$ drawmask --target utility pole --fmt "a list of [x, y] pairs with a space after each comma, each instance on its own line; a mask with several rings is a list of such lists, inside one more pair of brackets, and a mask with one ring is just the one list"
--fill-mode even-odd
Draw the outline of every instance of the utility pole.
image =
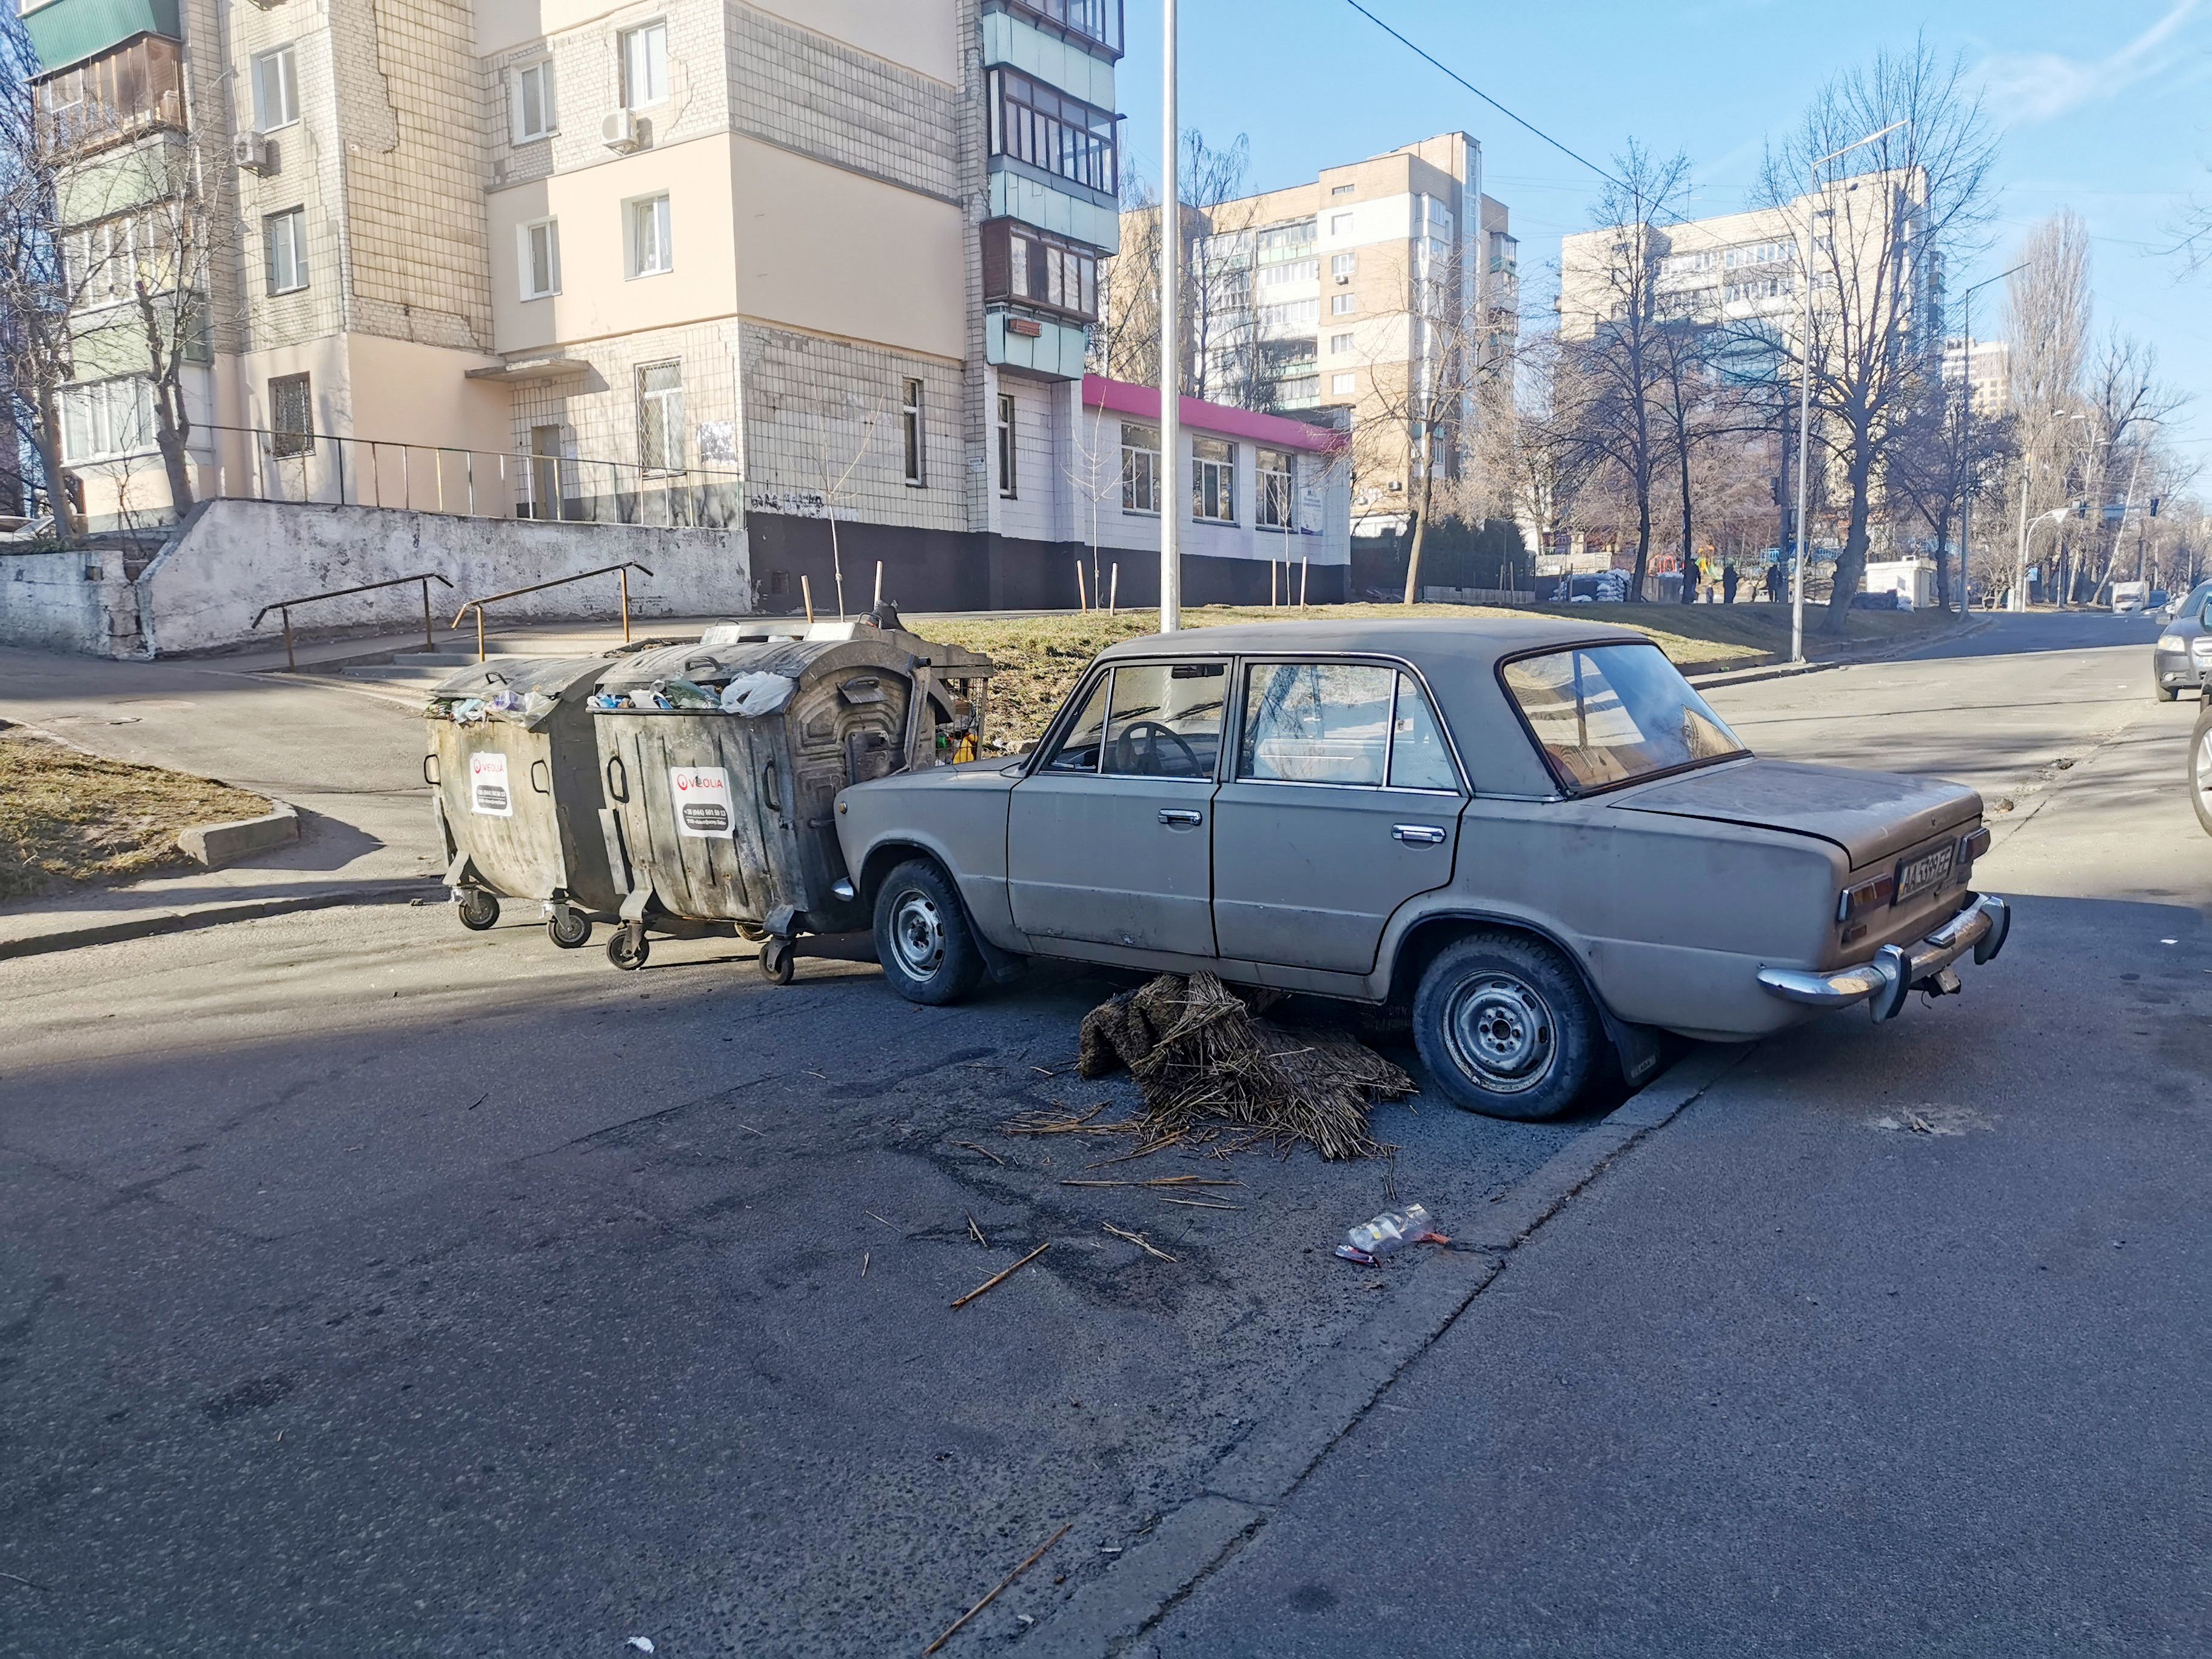
[[1180, 288], [1179, 120], [1177, 105], [1177, 0], [1163, 0], [1164, 32], [1163, 108], [1160, 337], [1160, 428], [1164, 497], [1161, 506], [1160, 632], [1168, 633], [1180, 630], [1181, 593], [1178, 530], [1185, 502], [1180, 489]]

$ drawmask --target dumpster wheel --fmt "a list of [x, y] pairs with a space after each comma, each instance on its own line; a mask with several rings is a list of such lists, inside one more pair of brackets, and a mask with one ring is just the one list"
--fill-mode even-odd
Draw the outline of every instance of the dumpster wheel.
[[633, 922], [619, 927], [610, 939], [606, 949], [607, 958], [617, 969], [626, 971], [635, 971], [644, 965], [649, 956], [649, 945], [641, 923]]
[[484, 889], [465, 886], [459, 890], [456, 912], [462, 925], [471, 931], [483, 931], [494, 927], [501, 914], [498, 896]]
[[556, 906], [548, 915], [546, 926], [549, 938], [553, 945], [562, 949], [578, 949], [588, 943], [592, 933], [592, 924], [589, 916], [572, 906]]
[[758, 959], [759, 967], [763, 975], [779, 986], [787, 986], [793, 982], [795, 973], [796, 952], [793, 941], [787, 938], [769, 938], [762, 946]]

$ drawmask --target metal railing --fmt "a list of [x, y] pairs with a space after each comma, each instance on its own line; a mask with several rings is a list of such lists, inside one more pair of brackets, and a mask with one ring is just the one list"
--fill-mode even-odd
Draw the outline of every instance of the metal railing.
[[648, 577], [654, 574], [649, 568], [634, 561], [624, 562], [495, 594], [466, 599], [456, 614], [452, 626], [458, 630], [463, 619], [472, 609], [476, 613], [479, 663], [487, 659], [484, 606], [493, 603], [608, 574], [617, 574], [620, 580], [621, 608], [624, 643], [631, 642], [628, 572], [635, 568]]
[[[550, 521], [688, 527], [732, 527], [742, 520], [743, 474], [700, 467], [649, 469], [633, 463], [562, 455], [485, 451], [406, 441], [204, 423], [195, 429], [214, 435], [216, 495], [221, 498], [407, 509], [465, 516], [495, 516]], [[236, 454], [241, 439], [246, 453], [241, 465]]]
[[[451, 588], [453, 583], [439, 573], [422, 573], [274, 602], [264, 607], [254, 618], [251, 628], [257, 629], [271, 610], [281, 612], [289, 671], [297, 671], [290, 612], [293, 608], [322, 600], [421, 582], [426, 648], [434, 650], [436, 645], [428, 584], [434, 580]], [[479, 640], [481, 660], [481, 627]]]

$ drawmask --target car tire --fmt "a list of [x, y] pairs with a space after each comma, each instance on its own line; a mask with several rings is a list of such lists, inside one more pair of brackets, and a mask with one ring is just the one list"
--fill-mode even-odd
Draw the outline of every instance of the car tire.
[[933, 860], [917, 858], [897, 866], [879, 884], [872, 913], [875, 948], [889, 983], [905, 1000], [927, 1006], [946, 1006], [969, 996], [985, 975], [987, 964], [957, 890], [942, 868]]
[[1598, 1012], [1577, 972], [1550, 945], [1522, 935], [1486, 932], [1468, 935], [1444, 949], [1430, 964], [1418, 986], [1412, 1012], [1416, 1048], [1431, 1076], [1454, 1105], [1487, 1115], [1529, 1122], [1554, 1117], [1573, 1108], [1594, 1079], [1609, 1048]]
[[2201, 827], [2209, 835], [2212, 835], [2212, 703], [2209, 703], [2197, 722], [2191, 738], [2190, 780], [2192, 805]]

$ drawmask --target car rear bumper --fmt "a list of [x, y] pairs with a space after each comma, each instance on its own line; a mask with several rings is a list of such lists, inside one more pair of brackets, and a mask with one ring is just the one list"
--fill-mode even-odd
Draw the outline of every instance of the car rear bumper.
[[1920, 988], [1938, 994], [1960, 988], [1951, 967], [1970, 951], [1978, 965], [1995, 958], [2008, 939], [2011, 918], [2008, 905], [1995, 895], [1976, 895], [1967, 906], [1916, 945], [1883, 946], [1869, 962], [1829, 972], [1764, 967], [1756, 975], [1762, 989], [1785, 1000], [1825, 1009], [1843, 1008], [1865, 1000], [1877, 1022], [1901, 1012], [1911, 990]]

